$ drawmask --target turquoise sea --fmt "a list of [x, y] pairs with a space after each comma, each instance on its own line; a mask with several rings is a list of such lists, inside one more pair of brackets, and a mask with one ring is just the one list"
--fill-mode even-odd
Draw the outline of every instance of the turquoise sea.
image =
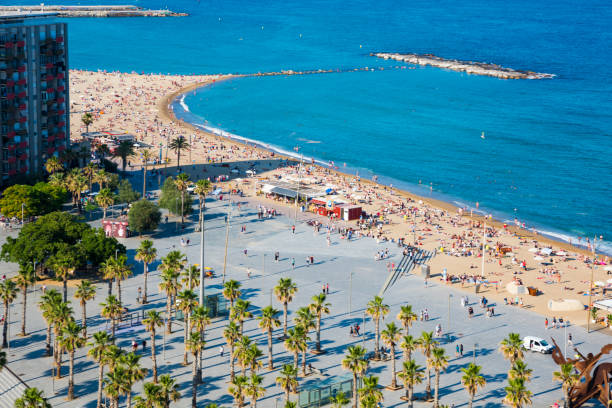
[[[379, 180], [422, 194], [430, 194], [468, 208], [478, 207], [502, 220], [517, 219], [561, 239], [604, 236], [598, 248], [612, 254], [612, 79], [612, 5], [608, 0], [578, 1], [511, 0], [369, 1], [226, 0], [222, 1], [175, 0], [171, 1], [139, 1], [132, 4], [153, 8], [165, 7], [190, 13], [190, 18], [69, 19], [69, 59], [71, 68], [172, 73], [247, 73], [286, 70], [381, 67], [385, 70], [320, 75], [247, 78], [231, 80], [191, 93], [174, 105], [178, 115], [194, 123], [227, 131], [290, 152], [299, 145], [302, 153], [364, 177], [379, 176]], [[376, 51], [430, 53], [448, 58], [492, 62], [509, 67], [556, 74], [552, 80], [503, 80], [429, 68], [395, 69], [401, 63], [379, 60], [368, 55]], [[104, 1], [108, 4], [122, 4], [126, 1]]]

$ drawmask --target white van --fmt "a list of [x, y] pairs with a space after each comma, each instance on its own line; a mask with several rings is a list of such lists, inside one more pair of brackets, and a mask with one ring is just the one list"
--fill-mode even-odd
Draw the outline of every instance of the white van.
[[539, 352], [543, 354], [547, 354], [552, 353], [554, 346], [548, 343], [544, 339], [536, 337], [530, 336], [526, 336], [523, 340], [523, 348], [530, 351]]

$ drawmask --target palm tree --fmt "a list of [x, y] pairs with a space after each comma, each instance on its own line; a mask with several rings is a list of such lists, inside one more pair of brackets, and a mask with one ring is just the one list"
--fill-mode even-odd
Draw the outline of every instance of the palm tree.
[[114, 295], [109, 295], [104, 303], [99, 304], [102, 306], [101, 315], [106, 318], [110, 320], [111, 324], [111, 331], [113, 343], [115, 339], [116, 323], [117, 319], [120, 319], [123, 311], [123, 309], [120, 303]]
[[258, 316], [259, 326], [263, 331], [267, 333], [268, 341], [268, 367], [270, 370], [274, 369], [273, 362], [273, 345], [272, 336], [274, 328], [280, 327], [280, 321], [276, 317], [280, 312], [271, 306], [266, 306], [261, 310], [262, 312], [260, 316]]
[[190, 323], [190, 318], [192, 310], [196, 307], [197, 303], [197, 295], [193, 291], [189, 290], [184, 290], [184, 291], [177, 293], [177, 299], [180, 303], [176, 306], [183, 312], [184, 318], [184, 357], [183, 364], [184, 366], [188, 365], [188, 359], [187, 355], [188, 349], [187, 345], [188, 339], [189, 334], [191, 330]]
[[257, 373], [257, 372], [262, 366], [260, 359], [263, 355], [263, 353], [258, 347], [256, 343], [252, 343], [246, 352], [246, 362], [251, 371], [251, 374]]
[[409, 336], [409, 328], [412, 327], [413, 322], [417, 320], [417, 316], [412, 310], [412, 305], [405, 305], [400, 307], [400, 311], [397, 316], [397, 319], [402, 323], [404, 330], [404, 336]]
[[205, 200], [206, 196], [211, 189], [212, 185], [210, 181], [206, 179], [201, 179], [196, 182], [194, 189], [194, 194], [198, 195], [199, 199], [199, 227], [203, 229], [204, 223], [203, 224], [204, 219], [203, 217], [205, 205]]
[[533, 393], [529, 391], [525, 388], [524, 380], [517, 378], [513, 379], [508, 379], [509, 386], [505, 387], [506, 395], [503, 401], [504, 404], [514, 408], [520, 408], [526, 405], [531, 405], [532, 403], [531, 398]]
[[306, 373], [305, 370], [306, 366], [305, 361], [305, 355], [308, 347], [306, 342], [310, 340], [307, 336], [307, 333], [303, 326], [296, 326], [288, 330], [288, 335], [285, 341], [285, 348], [290, 352], [294, 353], [294, 365], [297, 370], [298, 366], [298, 361], [299, 353], [302, 353], [302, 373], [305, 377]]
[[525, 383], [530, 382], [533, 370], [528, 368], [526, 363], [522, 360], [516, 360], [513, 364], [511, 368], [508, 373], [508, 377], [512, 379], [517, 378], [523, 379]]
[[380, 357], [380, 353], [379, 344], [380, 333], [379, 329], [381, 316], [384, 320], [385, 315], [389, 313], [389, 306], [383, 303], [383, 298], [379, 296], [375, 296], [373, 300], [369, 301], [367, 305], [366, 312], [369, 315], [374, 319], [375, 325], [375, 345], [374, 358], [379, 361]]
[[419, 348], [422, 352], [426, 359], [426, 368], [427, 380], [426, 395], [428, 400], [431, 395], [431, 369], [430, 362], [431, 354], [433, 350], [438, 344], [438, 342], [434, 340], [433, 332], [425, 332], [423, 331], [419, 340]]
[[180, 272], [169, 269], [163, 271], [161, 275], [162, 280], [159, 285], [159, 292], [165, 292], [166, 296], [166, 332], [171, 335], [172, 329], [171, 306], [173, 297], [175, 296], [180, 289], [180, 285], [177, 280]]
[[190, 290], [191, 290], [195, 287], [199, 286], [199, 267], [195, 265], [191, 265], [184, 269], [181, 275], [181, 283], [185, 286]]
[[386, 329], [382, 331], [381, 335], [384, 343], [389, 347], [391, 352], [392, 370], [392, 381], [390, 387], [393, 389], [397, 389], [402, 387], [398, 387], [396, 379], [396, 372], [395, 351], [395, 347], [400, 337], [400, 330], [393, 322], [387, 324]]
[[15, 299], [19, 290], [16, 283], [10, 279], [6, 279], [0, 283], [0, 299], [2, 300], [4, 307], [4, 315], [5, 317], [3, 323], [3, 335], [2, 348], [8, 348], [7, 334], [8, 335], [9, 306]]
[[486, 384], [486, 380], [480, 373], [481, 367], [472, 363], [470, 363], [467, 367], [460, 369], [464, 374], [462, 377], [461, 381], [469, 395], [469, 403], [468, 408], [472, 408], [474, 398], [479, 388], [483, 388]]
[[39, 390], [36, 388], [26, 388], [22, 396], [15, 401], [14, 406], [16, 408], [51, 408], [51, 406], [43, 396], [43, 391]]
[[73, 320], [70, 320], [62, 330], [62, 336], [60, 339], [60, 343], [63, 349], [69, 351], [69, 371], [68, 392], [67, 399], [70, 400], [74, 399], [74, 361], [75, 353], [78, 348], [82, 347], [84, 343], [84, 339], [81, 337], [82, 327]]
[[73, 311], [67, 302], [61, 302], [54, 306], [51, 312], [52, 323], [54, 327], [54, 332], [55, 336], [54, 341], [54, 359], [56, 366], [56, 378], [61, 378], [61, 374], [62, 356], [63, 350], [60, 345], [61, 333], [63, 329], [68, 323], [69, 321], [73, 320]]
[[410, 335], [402, 336], [402, 342], [400, 343], [400, 347], [404, 353], [404, 361], [407, 361], [411, 359], [412, 352], [413, 352], [419, 348], [419, 340], [414, 338]]
[[300, 307], [297, 311], [294, 320], [295, 325], [300, 326], [304, 328], [307, 334], [312, 330], [316, 328], [316, 317], [311, 311], [309, 307]]
[[280, 370], [279, 374], [276, 378], [276, 383], [282, 388], [285, 393], [285, 398], [286, 402], [289, 402], [289, 396], [290, 392], [297, 392], [298, 383], [297, 378], [297, 369], [293, 365], [289, 364], [284, 364], [282, 369]]
[[248, 309], [250, 306], [250, 302], [242, 299], [238, 299], [236, 303], [230, 312], [230, 319], [238, 322], [240, 327], [240, 334], [243, 335], [243, 327], [244, 323], [247, 319], [252, 318], [252, 313]]
[[153, 244], [152, 240], [143, 240], [140, 245], [135, 255], [135, 259], [143, 263], [144, 274], [143, 275], [144, 279], [142, 304], [147, 304], [147, 298], [148, 276], [148, 265], [154, 262], [157, 256], [157, 251]]
[[81, 213], [81, 198], [82, 192], [86, 189], [88, 185], [87, 180], [80, 169], [76, 168], [70, 171], [66, 177], [66, 185], [67, 189], [71, 192], [73, 198], [73, 202], [77, 207], [78, 212]]
[[148, 162], [154, 157], [153, 153], [149, 150], [145, 149], [141, 151], [141, 155], [143, 168], [143, 190], [142, 197], [146, 199], [146, 178]]
[[168, 146], [170, 149], [174, 151], [177, 156], [177, 167], [180, 171], [180, 163], [181, 151], [184, 150], [189, 150], [190, 146], [186, 139], [183, 136], [179, 136], [172, 140]]
[[107, 218], [106, 217], [107, 209], [114, 204], [115, 199], [113, 194], [109, 188], [102, 188], [99, 192], [95, 199], [97, 204], [103, 209], [103, 219]]
[[235, 355], [241, 367], [242, 371], [242, 375], [245, 376], [247, 368], [249, 365], [249, 351], [251, 347], [252, 343], [251, 339], [247, 336], [241, 336], [236, 343]]
[[181, 173], [174, 179], [174, 183], [181, 196], [181, 227], [184, 223], [184, 215], [185, 213], [184, 208], [184, 203], [185, 195], [189, 186], [191, 182], [189, 180], [189, 175], [185, 173]]
[[46, 349], [46, 355], [49, 356], [51, 355], [51, 333], [53, 322], [53, 312], [57, 305], [62, 302], [62, 298], [60, 293], [54, 289], [49, 289], [42, 295], [38, 305], [47, 324]]
[[73, 275], [76, 268], [75, 263], [75, 254], [69, 250], [70, 251], [64, 252], [59, 252], [54, 255], [51, 261], [56, 277], [63, 282], [63, 301], [67, 303], [67, 283], [69, 275]]
[[357, 385], [358, 376], [362, 375], [367, 371], [368, 363], [365, 358], [366, 354], [366, 350], [361, 346], [349, 346], [346, 356], [342, 361], [342, 367], [352, 372], [353, 376], [352, 392], [353, 400], [353, 408], [358, 408]]
[[379, 388], [378, 381], [378, 377], [375, 376], [363, 377], [363, 387], [359, 391], [360, 401], [364, 407], [369, 406], [373, 408], [377, 407], [377, 404], [383, 401], [383, 395]]
[[46, 160], [45, 165], [45, 169], [48, 173], [52, 175], [58, 172], [62, 172], [64, 170], [64, 166], [56, 156], [51, 156], [50, 158]]
[[257, 404], [257, 400], [265, 395], [266, 388], [262, 387], [261, 385], [263, 381], [263, 377], [259, 376], [256, 374], [252, 373], [247, 384], [245, 391], [246, 395], [251, 398], [251, 402], [250, 407], [255, 408]]
[[189, 339], [187, 343], [187, 347], [193, 355], [192, 372], [192, 408], [196, 408], [197, 404], [197, 387], [198, 381], [197, 374], [198, 362], [200, 354], [204, 349], [205, 345], [205, 342], [200, 332], [196, 330], [196, 332], [191, 333]]
[[91, 347], [87, 354], [99, 365], [98, 386], [98, 393], [97, 408], [101, 408], [102, 390], [104, 371], [104, 367], [107, 363], [107, 351], [112, 342], [112, 340], [105, 331], [101, 331], [94, 333], [92, 342], [86, 344]]
[[335, 396], [331, 396], [330, 399], [331, 404], [332, 402], [332, 408], [341, 408], [346, 405], [350, 403], [350, 400], [346, 397], [345, 393], [340, 391]]
[[127, 393], [127, 400], [126, 404], [127, 408], [131, 408], [131, 389], [135, 383], [143, 380], [146, 376], [148, 369], [142, 368], [140, 364], [140, 360], [141, 356], [131, 352], [126, 354], [121, 357], [120, 362], [121, 366], [125, 369], [126, 377], [127, 382], [129, 387], [129, 391]]
[[93, 182], [98, 184], [99, 185], [99, 189], [101, 190], [110, 182], [111, 178], [109, 174], [104, 171], [106, 170], [101, 169], [96, 172], [96, 173], [93, 178]]
[[181, 398], [181, 394], [178, 390], [179, 386], [174, 379], [173, 379], [167, 374], [160, 376], [159, 386], [161, 386], [160, 390], [160, 394], [164, 402], [164, 408], [168, 408], [171, 402], [177, 401]]
[[409, 407], [412, 408], [413, 404], [413, 394], [414, 386], [419, 384], [423, 382], [424, 376], [422, 371], [422, 367], [416, 364], [414, 360], [410, 359], [403, 362], [402, 370], [398, 375], [404, 383], [406, 390], [405, 397], [409, 404]]
[[86, 306], [86, 302], [94, 299], [96, 295], [96, 288], [90, 281], [86, 280], [82, 280], [77, 287], [74, 296], [80, 300], [80, 304], [82, 308], [82, 317], [83, 337], [87, 339], [87, 323]]
[[234, 322], [230, 321], [226, 327], [223, 332], [223, 336], [227, 343], [230, 348], [230, 356], [229, 360], [230, 368], [230, 378], [232, 382], [235, 377], [235, 371], [234, 364], [236, 356], [235, 355], [234, 349], [236, 342], [241, 338], [239, 326]]
[[118, 295], [118, 300], [121, 305], [123, 305], [122, 300], [121, 281], [127, 279], [132, 273], [131, 266], [127, 264], [127, 255], [120, 255], [116, 258], [110, 257], [103, 265], [104, 279], [113, 280], [116, 282]]
[[106, 374], [106, 378], [104, 380], [104, 391], [111, 401], [111, 408], [119, 408], [119, 396], [128, 394], [131, 390], [128, 375], [125, 368], [118, 366], [113, 370]]
[[241, 293], [240, 289], [241, 283], [235, 280], [229, 280], [224, 283], [224, 288], [222, 293], [225, 298], [230, 302], [230, 309], [232, 309], [234, 305], [234, 301], [240, 297]]
[[122, 169], [124, 173], [126, 168], [127, 162], [127, 158], [134, 155], [133, 145], [131, 141], [121, 141], [115, 150], [114, 156], [121, 158], [122, 162]]
[[[210, 324], [209, 309], [204, 306], [196, 306], [193, 310], [191, 316], [191, 324], [192, 330], [194, 330], [201, 334], [202, 338], [205, 338], [205, 334], [206, 326]], [[198, 381], [201, 381], [201, 371], [202, 367], [199, 367], [201, 361], [197, 361], [199, 371], [198, 372]]]
[[52, 174], [51, 174], [48, 179], [48, 183], [50, 186], [64, 188], [66, 187], [65, 177], [64, 173], [60, 172]]
[[326, 296], [323, 292], [312, 297], [312, 302], [309, 306], [310, 310], [315, 314], [316, 318], [316, 338], [315, 349], [317, 353], [321, 352], [320, 334], [322, 314], [330, 314], [330, 308], [331, 304], [326, 301]]
[[82, 168], [83, 174], [84, 174], [88, 181], [88, 186], [90, 194], [92, 192], [92, 188], [93, 180], [95, 175], [98, 170], [98, 168], [95, 164], [90, 162], [86, 166]]
[[161, 386], [157, 384], [153, 383], [145, 383], [143, 388], [144, 390], [144, 396], [137, 396], [134, 400], [135, 404], [134, 408], [162, 408], [164, 405], [164, 400], [160, 397], [161, 390]]
[[574, 386], [579, 383], [580, 375], [574, 373], [574, 368], [572, 364], [567, 363], [560, 366], [560, 371], [553, 372], [553, 380], [562, 382], [562, 388], [564, 396], [564, 407], [567, 408], [569, 407], [570, 401], [569, 390]]
[[157, 372], [156, 354], [155, 343], [156, 329], [159, 327], [163, 327], [163, 321], [160, 313], [150, 309], [147, 313], [147, 317], [143, 321], [144, 326], [147, 331], [151, 332], [151, 356], [153, 368], [153, 379], [154, 383], [158, 383]]
[[439, 390], [440, 372], [445, 371], [449, 364], [448, 359], [443, 348], [435, 347], [432, 352], [429, 365], [434, 369], [435, 375], [434, 408], [438, 408], [439, 402]]
[[295, 283], [289, 278], [280, 278], [277, 285], [274, 289], [274, 292], [278, 299], [283, 305], [283, 338], [287, 338], [287, 327], [288, 303], [292, 301], [294, 296], [297, 292], [297, 287]]
[[28, 287], [35, 284], [36, 280], [35, 272], [33, 266], [29, 264], [21, 265], [19, 269], [18, 274], [15, 279], [15, 282], [20, 289], [23, 295], [22, 310], [22, 317], [21, 336], [26, 336], [26, 319], [27, 301], [27, 297]]
[[87, 112], [83, 114], [81, 118], [82, 123], [86, 126], [86, 132], [89, 133], [89, 127], [93, 122], [93, 115], [89, 112]]
[[512, 365], [517, 359], [523, 359], [524, 355], [522, 348], [522, 342], [519, 333], [509, 333], [508, 337], [504, 339], [500, 342], [499, 350], [503, 355], [505, 359], [509, 360]]
[[246, 389], [248, 385], [248, 380], [246, 376], [242, 375], [235, 377], [231, 382], [231, 384], [228, 389], [228, 391], [233, 397], [238, 408], [240, 408], [244, 405], [245, 393]]

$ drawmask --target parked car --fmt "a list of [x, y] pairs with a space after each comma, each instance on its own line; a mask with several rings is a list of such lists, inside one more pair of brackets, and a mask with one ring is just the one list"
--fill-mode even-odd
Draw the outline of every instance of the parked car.
[[530, 336], [526, 336], [523, 340], [523, 348], [530, 351], [539, 352], [543, 354], [548, 354], [553, 352], [554, 346], [548, 343], [544, 339], [536, 337]]

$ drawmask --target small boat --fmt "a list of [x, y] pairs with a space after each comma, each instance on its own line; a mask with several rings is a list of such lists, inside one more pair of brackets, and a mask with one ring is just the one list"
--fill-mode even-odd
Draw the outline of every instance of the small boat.
[[481, 134], [481, 139], [485, 139], [485, 133], [484, 130]]

